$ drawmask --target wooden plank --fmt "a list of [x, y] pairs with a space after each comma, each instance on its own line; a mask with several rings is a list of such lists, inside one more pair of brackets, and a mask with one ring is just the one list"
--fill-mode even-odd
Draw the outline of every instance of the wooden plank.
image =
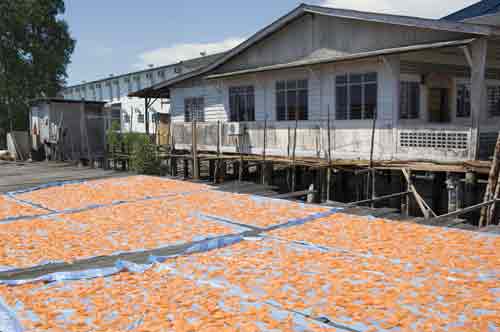
[[401, 170], [409, 186], [409, 189], [413, 194], [421, 211], [423, 214], [425, 219], [429, 219], [431, 214], [435, 216], [437, 215], [430, 209], [430, 208], [425, 201], [420, 195], [413, 184], [409, 173], [406, 169]]
[[447, 214], [442, 215], [435, 217], [430, 220], [432, 222], [440, 222], [440, 221], [452, 218], [471, 212], [475, 211], [484, 207], [485, 206], [489, 206], [496, 202], [499, 202], [499, 200], [493, 200], [481, 203], [480, 203], [466, 208], [451, 212]]
[[[498, 182], [500, 169], [500, 131], [497, 138], [497, 142], [495, 148], [494, 155], [489, 174], [488, 183], [486, 189], [484, 199], [484, 203], [492, 200], [494, 196], [496, 191], [496, 187]], [[485, 207], [481, 210], [481, 214], [479, 222], [479, 227], [484, 227], [482, 226], [489, 223], [491, 218], [490, 209]]]
[[411, 191], [407, 191], [409, 192], [404, 192], [391, 194], [373, 198], [360, 201], [354, 202], [347, 204], [347, 206], [354, 206], [362, 204], [372, 203], [374, 202], [386, 200], [399, 197], [406, 196], [412, 193]]

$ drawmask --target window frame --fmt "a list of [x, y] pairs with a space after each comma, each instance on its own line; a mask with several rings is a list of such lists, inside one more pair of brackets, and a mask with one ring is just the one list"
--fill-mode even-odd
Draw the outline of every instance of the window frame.
[[[252, 85], [240, 85], [238, 86], [233, 86], [229, 87], [228, 91], [229, 105], [229, 118], [230, 122], [255, 122], [255, 87]], [[241, 118], [242, 111], [239, 108], [240, 104], [239, 103], [242, 99], [244, 103], [243, 113], [248, 113], [246, 117]], [[232, 99], [234, 98], [238, 99], [235, 101]], [[233, 109], [238, 106], [237, 110]]]
[[[290, 78], [292, 79], [275, 80], [275, 101], [276, 121], [309, 121], [309, 78]], [[295, 111], [292, 113], [290, 109], [290, 98], [295, 97]], [[283, 94], [284, 100], [284, 105], [280, 107], [280, 94]], [[289, 115], [294, 113], [293, 118]], [[283, 111], [279, 110], [283, 107]], [[283, 113], [284, 117], [280, 117]], [[301, 100], [303, 101], [301, 106]]]
[[[379, 90], [379, 72], [372, 70], [361, 71], [363, 72], [352, 71], [339, 73], [334, 75], [335, 110], [335, 119], [343, 121], [354, 120], [373, 120], [375, 116], [378, 116]], [[352, 118], [352, 87], [361, 87], [360, 101], [361, 105], [360, 114], [360, 118]], [[367, 97], [366, 92], [366, 87], [370, 85], [375, 85], [375, 100], [373, 114], [370, 118], [366, 116]], [[338, 89], [341, 88], [346, 88], [345, 96], [346, 98], [345, 111], [345, 117], [339, 117], [339, 98]], [[352, 81], [353, 76], [360, 76], [360, 81]], [[371, 75], [374, 75], [375, 80], [365, 79]], [[342, 77], [346, 79], [340, 84], [339, 81]]]
[[[422, 101], [422, 85], [419, 80], [405, 79], [404, 78], [400, 80], [399, 91], [399, 113], [398, 115], [400, 120], [416, 120], [421, 119]], [[405, 96], [409, 97], [407, 105], [406, 103], [407, 108], [403, 117], [403, 110], [405, 105], [403, 103], [403, 97]], [[417, 95], [412, 97], [412, 93], [411, 89], [415, 87], [417, 88]], [[411, 101], [416, 100], [416, 105], [412, 106]], [[403, 90], [405, 90], [404, 84], [406, 86], [406, 94], [403, 94]], [[415, 106], [415, 110], [411, 111], [413, 106]]]
[[[456, 119], [467, 119], [471, 118], [472, 111], [471, 94], [471, 83], [465, 80], [456, 80], [455, 85], [455, 114], [454, 114]], [[461, 88], [465, 88], [464, 87], [468, 90], [468, 95], [469, 103], [468, 112], [467, 112], [463, 114], [460, 112], [459, 114], [459, 109], [460, 103], [464, 101], [463, 100], [459, 100], [460, 92]], [[464, 98], [462, 95], [462, 99]]]
[[184, 121], [185, 123], [189, 123], [193, 121], [193, 114], [192, 109], [188, 109], [188, 104], [191, 108], [192, 105], [201, 106], [200, 108], [196, 110], [196, 121], [199, 122], [205, 122], [205, 103], [204, 99], [206, 99], [202, 96], [197, 96], [199, 97], [188, 97], [184, 98]]
[[[487, 82], [486, 87], [486, 101], [488, 118], [495, 118], [495, 119], [500, 117], [500, 82]], [[492, 110], [490, 102], [490, 89], [496, 89], [496, 96], [497, 100], [496, 101], [496, 106], [497, 110]]]

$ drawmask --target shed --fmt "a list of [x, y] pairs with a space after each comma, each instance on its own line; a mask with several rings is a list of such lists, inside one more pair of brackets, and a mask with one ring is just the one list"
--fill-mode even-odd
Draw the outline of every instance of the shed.
[[30, 112], [30, 133], [32, 145], [33, 159], [79, 160], [84, 159], [91, 160], [100, 158], [104, 156], [106, 145], [106, 130], [105, 126], [108, 115], [105, 111], [103, 102], [49, 98], [32, 101]]

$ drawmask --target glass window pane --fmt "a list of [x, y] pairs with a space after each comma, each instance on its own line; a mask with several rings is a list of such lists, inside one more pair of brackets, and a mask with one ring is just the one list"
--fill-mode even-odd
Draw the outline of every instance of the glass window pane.
[[281, 91], [277, 93], [276, 103], [277, 115], [277, 119], [278, 121], [282, 121], [286, 120], [286, 96], [285, 92]]
[[362, 117], [362, 86], [360, 85], [352, 85], [350, 88], [350, 119], [361, 119]]
[[400, 85], [400, 118], [403, 119], [408, 119], [409, 95], [408, 91], [409, 86], [408, 82], [401, 82]]
[[367, 82], [376, 82], [377, 80], [377, 73], [368, 73], [364, 75], [364, 81]]
[[245, 121], [255, 121], [255, 109], [254, 105], [255, 101], [254, 100], [254, 96], [253, 92], [247, 96], [247, 120]]
[[347, 87], [345, 86], [340, 86], [336, 87], [336, 119], [339, 120], [343, 120], [347, 119]]
[[349, 83], [361, 83], [362, 79], [362, 75], [360, 74], [350, 74], [349, 77]]
[[411, 87], [410, 94], [410, 118], [414, 119], [419, 118], [420, 106], [420, 84], [416, 82], [412, 82], [410, 86]]
[[290, 80], [286, 82], [286, 86], [287, 90], [297, 89], [297, 81], [295, 80]]
[[299, 80], [298, 83], [298, 88], [301, 89], [308, 89], [308, 80]]
[[347, 82], [347, 75], [340, 75], [336, 76], [336, 84], [346, 84]]
[[285, 88], [285, 82], [283, 81], [278, 81], [276, 84], [276, 89], [279, 90], [284, 90]]
[[230, 121], [233, 122], [238, 121], [238, 113], [237, 108], [238, 106], [236, 102], [237, 96], [235, 95], [231, 95], [230, 98]]
[[296, 120], [296, 115], [298, 111], [298, 107], [297, 92], [295, 91], [287, 91], [287, 114], [288, 120]]
[[298, 96], [298, 112], [299, 120], [308, 120], [308, 91], [306, 90], [300, 90]]
[[366, 86], [365, 84], [364, 103], [364, 119], [373, 119], [374, 115], [376, 114], [377, 100], [377, 84], [367, 84]]

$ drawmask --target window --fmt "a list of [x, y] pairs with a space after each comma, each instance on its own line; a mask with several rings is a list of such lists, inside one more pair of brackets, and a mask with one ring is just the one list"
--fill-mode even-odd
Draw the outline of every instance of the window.
[[158, 77], [160, 78], [164, 78], [165, 77], [165, 73], [164, 70], [162, 70], [158, 72]]
[[290, 80], [288, 81], [280, 81], [276, 82], [276, 101], [277, 119], [278, 121], [301, 120], [308, 120], [308, 80]]
[[186, 98], [184, 102], [185, 104], [185, 122], [191, 122], [193, 119], [197, 121], [202, 122], [204, 121], [204, 98], [202, 97], [197, 97], [193, 98]]
[[403, 81], [400, 85], [400, 119], [419, 119], [420, 101], [420, 84], [417, 82], [409, 82]]
[[470, 117], [471, 111], [470, 88], [471, 87], [467, 84], [458, 84], [457, 87], [457, 98], [456, 111], [456, 115], [458, 118], [463, 117]]
[[143, 123], [145, 122], [145, 118], [144, 114], [138, 114], [137, 119], [138, 123]]
[[488, 86], [487, 91], [487, 92], [488, 114], [492, 117], [496, 117], [500, 116], [500, 86]]
[[246, 86], [244, 87], [233, 87], [229, 88], [230, 114], [230, 121], [234, 122], [247, 121], [255, 121], [255, 115], [254, 92], [254, 86]]
[[336, 119], [340, 120], [353, 119], [372, 119], [376, 113], [377, 101], [377, 73], [367, 73], [365, 74], [352, 74], [340, 75], [336, 77]]
[[124, 123], [130, 123], [130, 115], [128, 113], [124, 113]]

